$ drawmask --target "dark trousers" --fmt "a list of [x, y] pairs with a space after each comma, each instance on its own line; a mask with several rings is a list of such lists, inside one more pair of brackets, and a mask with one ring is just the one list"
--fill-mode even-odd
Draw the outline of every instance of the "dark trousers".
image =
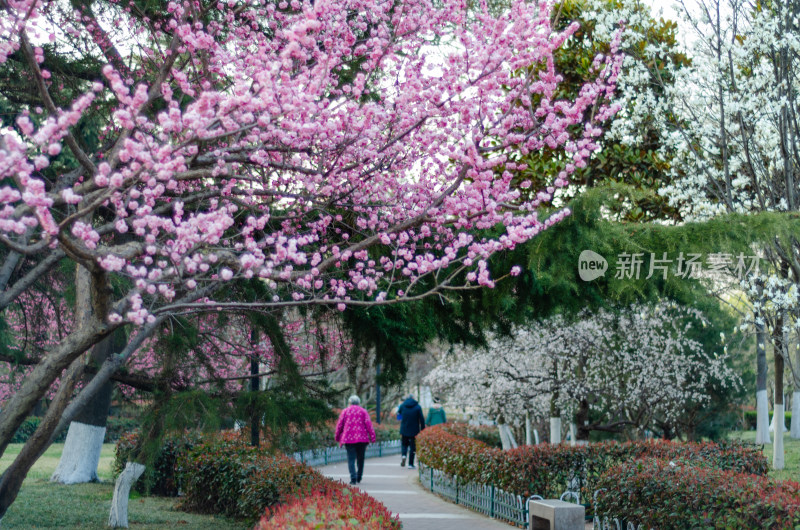
[[414, 465], [414, 461], [415, 457], [416, 449], [415, 437], [402, 436], [401, 445], [401, 453], [404, 458], [409, 452], [408, 461], [409, 465]]
[[365, 457], [365, 453], [368, 443], [362, 442], [358, 443], [345, 444], [348, 461], [348, 469], [350, 474], [351, 482], [360, 482], [362, 478]]

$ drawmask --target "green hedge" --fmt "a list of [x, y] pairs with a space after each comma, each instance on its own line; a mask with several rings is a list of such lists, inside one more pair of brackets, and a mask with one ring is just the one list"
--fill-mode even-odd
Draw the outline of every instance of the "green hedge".
[[[136, 429], [139, 425], [137, 421], [127, 418], [108, 417], [105, 438], [105, 443], [110, 443], [115, 442], [125, 433]], [[41, 417], [32, 416], [25, 419], [12, 438], [10, 443], [25, 443], [38, 427], [42, 419]], [[66, 438], [68, 430], [64, 429], [54, 440], [55, 443], [63, 443]]]
[[679, 528], [732, 529], [758, 528], [767, 529], [793, 529], [800, 525], [800, 484], [789, 481], [779, 481], [762, 476], [710, 468], [685, 461], [670, 461], [650, 458], [618, 464], [604, 473], [597, 482], [597, 487], [607, 489], [598, 494], [594, 507], [595, 513], [622, 518], [647, 528]]
[[665, 441], [605, 442], [581, 446], [541, 444], [504, 451], [489, 447], [480, 441], [452, 434], [440, 425], [423, 431], [417, 438], [418, 457], [421, 463], [469, 482], [492, 484], [509, 492], [526, 497], [535, 494], [548, 498], [557, 498], [565, 491], [569, 480], [576, 478], [580, 481], [582, 497], [589, 498], [597, 488], [597, 481], [606, 471], [622, 462], [628, 462], [640, 458], [680, 459], [697, 462], [719, 469], [765, 475], [768, 469], [766, 458], [756, 446], [732, 442], [720, 443], [682, 443]]
[[[140, 493], [172, 497], [177, 496], [180, 489], [180, 481], [177, 475], [177, 464], [179, 456], [183, 455], [199, 443], [201, 439], [200, 435], [192, 433], [174, 433], [165, 436], [157, 450], [154, 451], [151, 464], [146, 466], [145, 472], [134, 485], [134, 490]], [[137, 431], [127, 433], [120, 437], [115, 448], [115, 456], [113, 464], [114, 477], [121, 473], [129, 459], [131, 452], [135, 447], [141, 434]]]
[[[744, 428], [747, 430], [752, 430], [756, 429], [757, 417], [757, 411], [744, 411]], [[792, 414], [791, 410], [784, 413], [785, 417], [785, 426], [788, 428], [791, 424], [791, 420]], [[771, 422], [773, 417], [773, 413], [771, 410], [769, 413], [769, 421]]]
[[[288, 454], [323, 447], [338, 445], [334, 439], [336, 419], [323, 424], [300, 429], [293, 425], [284, 431], [271, 433], [263, 429], [261, 434], [264, 443], [277, 451]], [[372, 421], [373, 427], [376, 433], [377, 441], [400, 440], [399, 426], [390, 426]], [[245, 436], [249, 437], [249, 426], [243, 429]]]
[[477, 426], [464, 423], [447, 423], [442, 425], [441, 429], [448, 433], [481, 441], [490, 447], [502, 448], [502, 444], [498, 427], [496, 426], [481, 425]]

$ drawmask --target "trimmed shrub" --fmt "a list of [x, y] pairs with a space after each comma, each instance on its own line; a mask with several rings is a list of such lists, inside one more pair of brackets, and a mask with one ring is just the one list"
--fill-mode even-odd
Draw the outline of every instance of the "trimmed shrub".
[[598, 480], [596, 486], [607, 490], [598, 494], [594, 508], [596, 513], [616, 517], [624, 517], [637, 525], [654, 528], [703, 528], [716, 529], [747, 528], [792, 529], [800, 525], [800, 484], [790, 481], [779, 481], [762, 476], [695, 465], [686, 461], [672, 462], [661, 459], [646, 458], [633, 462], [621, 463], [607, 470]]
[[442, 430], [448, 433], [481, 441], [490, 447], [502, 448], [502, 444], [498, 427], [496, 426], [481, 425], [477, 426], [464, 423], [447, 423], [442, 425]]
[[[283, 431], [272, 433], [268, 431], [262, 431], [264, 442], [276, 451], [291, 453], [337, 445], [334, 438], [335, 432], [336, 418], [321, 425], [299, 429], [293, 424]], [[376, 434], [377, 441], [400, 440], [399, 426], [389, 426], [382, 424], [377, 424], [373, 419], [372, 424]], [[246, 426], [243, 430], [250, 432]]]
[[[26, 443], [30, 436], [32, 436], [38, 427], [41, 421], [41, 417], [31, 416], [26, 418], [11, 438], [11, 443]], [[65, 430], [58, 435], [54, 441], [56, 443], [63, 443], [66, 438], [67, 431]]]
[[366, 530], [401, 529], [401, 525], [398, 516], [392, 517], [391, 512], [383, 505], [365, 493], [346, 487], [340, 483], [331, 483], [326, 489], [313, 491], [307, 495], [293, 497], [273, 510], [268, 509], [257, 525], [255, 530], [310, 530], [322, 528], [340, 528], [346, 530]]
[[[253, 520], [266, 512], [259, 525], [265, 528], [316, 528], [320, 527], [365, 528], [400, 528], [399, 523], [381, 503], [364, 494], [354, 492], [344, 487], [342, 483], [330, 480], [315, 470], [282, 454], [271, 454], [266, 449], [247, 446], [240, 439], [229, 436], [218, 439], [211, 439], [194, 447], [179, 458], [177, 469], [181, 479], [184, 497], [180, 508], [201, 513], [212, 513]], [[312, 519], [325, 526], [302, 526]]]
[[[117, 442], [121, 435], [138, 427], [138, 422], [128, 418], [123, 418], [109, 417], [107, 421], [107, 426], [105, 436], [105, 443]], [[41, 417], [31, 416], [24, 420], [13, 436], [10, 443], [25, 443], [38, 427], [41, 421]], [[54, 439], [54, 443], [62, 443], [66, 440], [67, 432], [67, 428]]]
[[694, 462], [702, 462], [712, 468], [765, 475], [768, 468], [766, 458], [756, 446], [737, 443], [681, 443], [665, 441], [618, 442], [605, 442], [579, 446], [541, 444], [504, 451], [489, 447], [481, 441], [451, 434], [438, 425], [423, 431], [417, 438], [419, 460], [424, 465], [441, 470], [469, 482], [492, 484], [509, 492], [527, 497], [533, 493], [548, 498], [558, 498], [567, 488], [568, 481], [576, 479], [580, 482], [582, 498], [590, 498], [595, 489], [598, 478], [613, 466], [640, 458], [681, 459]]
[[264, 509], [277, 504], [289, 496], [321, 487], [326, 479], [319, 473], [287, 456], [279, 454], [270, 454], [264, 449], [251, 447], [235, 439], [205, 441], [178, 458], [177, 470], [180, 475], [184, 498], [181, 504], [183, 509], [203, 513], [216, 513], [234, 517], [254, 519], [261, 515]]
[[[187, 433], [174, 433], [166, 436], [152, 459], [152, 464], [147, 466], [142, 476], [134, 485], [134, 490], [140, 493], [172, 497], [177, 496], [181, 486], [177, 470], [178, 459], [201, 441], [199, 434]], [[138, 441], [140, 434], [137, 430], [122, 435], [117, 442], [115, 449], [115, 458], [113, 464], [113, 470], [115, 478], [121, 473]]]
[[[744, 425], [745, 429], [750, 430], [756, 429], [757, 417], [757, 411], [744, 411]], [[785, 417], [785, 425], [788, 427], [791, 423], [792, 411], [787, 411], [784, 413]], [[773, 412], [771, 410], [769, 413], [769, 421], [771, 424], [773, 416]]]
[[122, 417], [108, 417], [105, 436], [105, 443], [117, 442], [121, 437], [127, 433], [134, 431], [140, 427], [138, 420]]

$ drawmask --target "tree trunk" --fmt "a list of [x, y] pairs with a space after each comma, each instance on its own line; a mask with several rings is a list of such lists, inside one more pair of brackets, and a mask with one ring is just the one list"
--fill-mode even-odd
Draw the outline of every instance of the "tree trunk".
[[[104, 383], [98, 392], [69, 425], [67, 436], [60, 462], [49, 480], [65, 484], [72, 484], [98, 481], [97, 468], [105, 435], [113, 388], [113, 383], [109, 380]], [[125, 332], [120, 328], [111, 335], [105, 338], [93, 348], [90, 362], [98, 368], [111, 354], [120, 352], [125, 345]]]
[[575, 416], [575, 423], [578, 431], [575, 434], [575, 438], [579, 441], [584, 442], [588, 442], [590, 434], [589, 423], [589, 405], [587, 399], [582, 399], [579, 403], [578, 409]]
[[790, 434], [791, 438], [796, 439], [800, 438], [800, 339], [794, 345], [794, 357], [793, 374], [794, 388], [792, 396], [792, 414]]
[[784, 389], [783, 385], [784, 367], [785, 344], [784, 335], [784, 318], [781, 314], [777, 319], [773, 336], [774, 348], [775, 386], [773, 418], [774, 422], [773, 468], [779, 470], [784, 468], [784, 460], [783, 431], [785, 427], [784, 412]]
[[763, 325], [757, 323], [756, 328], [757, 350], [757, 385], [756, 398], [757, 408], [756, 439], [755, 443], [765, 445], [771, 443], [769, 432], [769, 424], [768, 401], [766, 385], [767, 385], [767, 370], [766, 349], [765, 345], [766, 341], [766, 336]]
[[[560, 411], [557, 404], [559, 394], [557, 386], [553, 389], [551, 396], [550, 409], [550, 444], [561, 444], [561, 424]], [[557, 361], [554, 360], [551, 369], [551, 373], [553, 381], [558, 381]]]
[[125, 468], [116, 480], [108, 524], [111, 528], [128, 528], [128, 506], [129, 496], [131, 488], [136, 481], [141, 476], [145, 469], [143, 464], [132, 462], [128, 462]]
[[532, 429], [532, 425], [530, 417], [530, 413], [526, 411], [525, 418], [525, 425], [526, 445], [533, 445]]
[[90, 271], [80, 265], [76, 265], [76, 288], [75, 329], [55, 347], [51, 349], [26, 377], [21, 387], [9, 398], [0, 412], [0, 457], [3, 454], [13, 435], [35, 405], [47, 392], [55, 380], [81, 355], [104, 338], [116, 328], [105, 322], [109, 310], [110, 296], [110, 288], [107, 274], [101, 270]]
[[84, 364], [81, 359], [76, 359], [61, 381], [59, 388], [44, 417], [34, 433], [27, 441], [20, 452], [11, 464], [0, 477], [0, 520], [3, 518], [8, 509], [17, 497], [23, 481], [32, 466], [50, 445], [53, 433], [65, 408], [69, 402], [75, 387], [83, 372]]

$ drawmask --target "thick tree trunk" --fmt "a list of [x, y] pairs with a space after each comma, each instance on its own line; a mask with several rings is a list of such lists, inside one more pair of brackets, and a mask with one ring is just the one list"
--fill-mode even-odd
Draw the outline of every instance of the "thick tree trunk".
[[561, 433], [562, 425], [560, 417], [556, 417], [550, 416], [550, 444], [561, 444]]
[[146, 467], [143, 464], [128, 462], [125, 468], [116, 480], [108, 524], [111, 528], [128, 528], [128, 504], [130, 491], [133, 485], [143, 473]]
[[0, 412], [0, 457], [3, 454], [15, 432], [36, 404], [46, 393], [52, 384], [73, 361], [107, 334], [110, 330], [108, 325], [95, 320], [92, 324], [75, 331], [45, 356], [41, 363], [36, 366], [26, 378], [19, 390], [13, 394], [5, 404]]
[[65, 484], [73, 484], [98, 481], [97, 471], [103, 443], [105, 437], [106, 427], [82, 423], [74, 420], [69, 427], [63, 451], [57, 467], [51, 476], [50, 481]]
[[763, 325], [756, 324], [757, 356], [757, 383], [756, 395], [757, 411], [756, 434], [756, 443], [765, 445], [771, 443], [769, 432], [769, 419], [767, 389], [767, 379], [766, 338], [767, 338]]
[[[113, 388], [113, 384], [110, 380], [105, 382], [95, 396], [70, 424], [61, 459], [50, 480], [64, 484], [72, 484], [98, 481], [97, 468], [105, 435]], [[125, 331], [121, 328], [111, 335], [105, 338], [93, 348], [90, 362], [98, 368], [112, 353], [119, 353], [125, 344]]]
[[784, 414], [784, 388], [783, 384], [784, 370], [785, 341], [784, 338], [784, 318], [782, 314], [777, 318], [773, 336], [774, 350], [775, 383], [774, 406], [773, 417], [774, 421], [773, 468], [777, 470], [784, 468], [784, 459], [783, 432], [785, 427]]

